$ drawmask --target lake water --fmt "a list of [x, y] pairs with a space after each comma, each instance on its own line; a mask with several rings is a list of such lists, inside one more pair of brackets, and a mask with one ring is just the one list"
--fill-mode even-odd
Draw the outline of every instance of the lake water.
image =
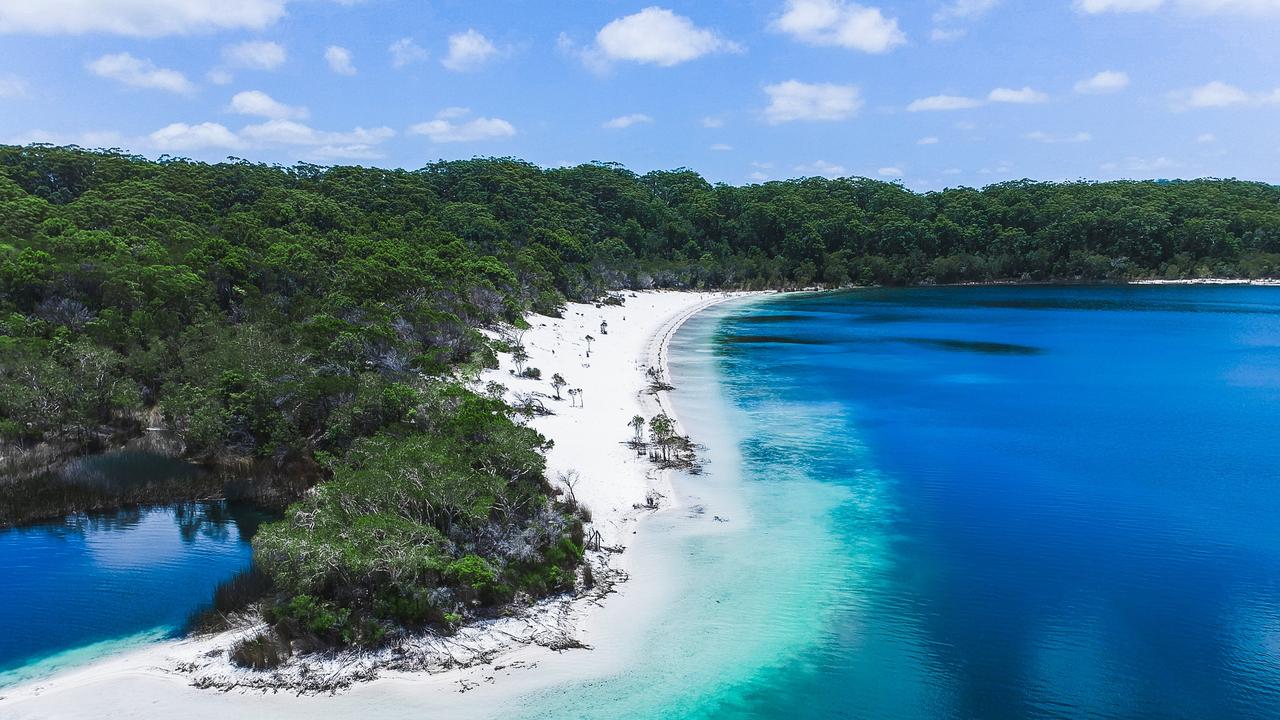
[[61, 521], [0, 531], [0, 669], [0, 688], [122, 650], [129, 646], [173, 636], [185, 630], [194, 613], [210, 606], [216, 587], [251, 566], [251, 550], [248, 540], [265, 515], [251, 505], [210, 502], [122, 510], [104, 514], [71, 516]]
[[678, 411], [709, 447], [707, 473], [677, 481], [689, 511], [656, 517], [652, 531], [668, 563], [663, 572], [680, 588], [663, 622], [638, 645], [626, 671], [547, 691], [528, 699], [529, 717], [1009, 719], [1018, 718], [1280, 718], [1280, 289], [1241, 287], [992, 287], [884, 290], [789, 296], [727, 306], [700, 315], [678, 334], [671, 356]]

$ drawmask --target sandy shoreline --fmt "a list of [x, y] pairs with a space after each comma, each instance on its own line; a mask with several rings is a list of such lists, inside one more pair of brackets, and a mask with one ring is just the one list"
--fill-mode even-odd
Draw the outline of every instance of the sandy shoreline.
[[[449, 717], [490, 717], [525, 693], [624, 666], [629, 637], [660, 621], [664, 584], [654, 562], [629, 552], [593, 552], [590, 560], [602, 576], [621, 581], [644, 565], [643, 582], [620, 583], [607, 599], [599, 592], [578, 598], [550, 600], [521, 615], [477, 625], [444, 642], [433, 637], [400, 649], [414, 660], [398, 665], [415, 671], [398, 671], [384, 658], [337, 656], [312, 665], [307, 674], [345, 674], [358, 682], [334, 696], [252, 688], [255, 675], [234, 669], [219, 650], [230, 644], [235, 634], [158, 643], [0, 691], [0, 715], [9, 718], [132, 718], [179, 712], [189, 717], [312, 717], [323, 714], [380, 716], [379, 707], [393, 717], [412, 712], [444, 712]], [[626, 446], [631, 416], [666, 412], [676, 418], [667, 393], [646, 393], [648, 367], [666, 368], [668, 342], [683, 323], [707, 307], [742, 293], [626, 292], [624, 306], [568, 305], [563, 318], [533, 317], [523, 341], [531, 357], [527, 366], [541, 369], [542, 380], [515, 377], [510, 357], [503, 356], [501, 369], [485, 372], [479, 381], [505, 384], [509, 396], [536, 397], [556, 414], [534, 418], [530, 424], [556, 443], [547, 455], [550, 479], [573, 470], [581, 477], [574, 490], [578, 500], [590, 508], [604, 547], [635, 547], [634, 536], [654, 511], [645, 507], [647, 497], [656, 492], [664, 509], [673, 507], [670, 472], [661, 471]], [[580, 402], [555, 399], [549, 381], [554, 372], [564, 376], [570, 388], [581, 389]], [[579, 642], [593, 649], [556, 652], [567, 641]], [[230, 689], [225, 692], [194, 687], [194, 682]]]
[[1261, 286], [1280, 286], [1280, 279], [1269, 278], [1255, 279], [1209, 278], [1195, 278], [1193, 279], [1174, 279], [1170, 280], [1160, 279], [1136, 280], [1129, 281], [1128, 284], [1137, 285], [1238, 285]]

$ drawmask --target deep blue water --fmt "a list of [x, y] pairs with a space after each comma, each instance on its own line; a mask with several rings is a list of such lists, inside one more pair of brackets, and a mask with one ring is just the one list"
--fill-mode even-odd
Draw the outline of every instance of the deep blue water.
[[0, 683], [0, 687], [115, 652], [131, 644], [173, 636], [185, 630], [194, 613], [210, 605], [217, 586], [249, 567], [251, 560], [250, 536], [265, 516], [252, 506], [214, 502], [130, 509], [104, 514], [71, 516], [61, 521], [0, 531]]
[[[745, 485], [777, 483], [787, 467], [804, 466], [806, 480], [849, 490], [812, 531], [838, 537], [845, 552], [827, 562], [810, 608], [825, 619], [810, 645], [718, 693], [710, 715], [831, 718], [1280, 718], [1280, 289], [1240, 287], [995, 287], [882, 290], [782, 297], [727, 314], [716, 331], [721, 383], [739, 427]], [[779, 614], [796, 598], [779, 595]]]

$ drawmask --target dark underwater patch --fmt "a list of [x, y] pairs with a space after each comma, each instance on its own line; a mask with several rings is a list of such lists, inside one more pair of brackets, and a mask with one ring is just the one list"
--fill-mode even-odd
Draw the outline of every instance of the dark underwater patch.
[[1002, 309], [1096, 311], [1151, 312], [1181, 312], [1259, 315], [1275, 315], [1280, 313], [1275, 307], [1220, 303], [1211, 301], [1170, 301], [1129, 299], [1113, 300], [1076, 298], [1064, 299], [1042, 298], [983, 300], [973, 303], [976, 307]]
[[794, 314], [767, 314], [763, 315], [748, 315], [737, 320], [744, 323], [759, 324], [766, 324], [792, 322], [802, 321], [811, 319], [815, 316], [810, 315]]
[[815, 339], [781, 336], [755, 335], [731, 335], [724, 338], [724, 343], [735, 344], [785, 344], [808, 345], [818, 345], [827, 344], [828, 341]]
[[894, 338], [895, 341], [947, 351], [1005, 355], [1034, 355], [1043, 353], [1045, 349], [1032, 346], [999, 342], [928, 338]]
[[889, 312], [871, 312], [859, 315], [855, 319], [859, 322], [873, 324], [884, 324], [916, 321], [924, 319], [928, 316], [917, 313]]

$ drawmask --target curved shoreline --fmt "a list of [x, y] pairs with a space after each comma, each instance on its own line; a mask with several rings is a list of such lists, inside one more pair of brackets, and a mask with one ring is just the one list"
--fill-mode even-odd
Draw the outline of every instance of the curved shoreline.
[[[398, 714], [411, 707], [449, 711], [450, 716], [487, 716], [529, 692], [581, 679], [586, 667], [595, 672], [617, 664], [625, 650], [618, 619], [632, 622], [632, 614], [651, 614], [653, 623], [661, 623], [662, 578], [646, 576], [643, 584], [628, 582], [598, 593], [546, 601], [515, 618], [479, 622], [455, 639], [424, 638], [440, 662], [419, 667], [374, 662], [365, 666], [349, 656], [332, 657], [309, 668], [316, 673], [350, 673], [354, 685], [336, 697], [299, 694], [291, 683], [249, 683], [233, 676], [212, 682], [207, 678], [227, 670], [225, 660], [192, 669], [244, 631], [161, 643], [0, 690], [0, 713], [8, 717], [97, 717], [136, 716], [138, 698], [148, 698], [148, 713], [179, 712], [196, 717], [267, 713], [274, 717], [341, 715], [394, 698]], [[704, 309], [750, 293], [628, 293], [629, 306], [570, 305], [564, 319], [540, 319], [527, 342], [546, 376], [558, 370], [543, 362], [578, 363], [565, 376], [583, 381], [583, 406], [577, 413], [556, 404], [557, 415], [531, 423], [558, 444], [549, 455], [548, 475], [584, 466], [583, 482], [576, 492], [591, 507], [607, 544], [629, 550], [592, 553], [621, 583], [637, 564], [631, 537], [656, 510], [640, 504], [651, 489], [666, 497], [658, 512], [677, 507], [671, 489], [672, 470], [657, 468], [624, 447], [627, 420], [638, 411], [651, 416], [654, 408], [676, 417], [667, 391], [649, 392], [645, 368], [660, 367], [666, 375], [669, 344], [682, 325]], [[568, 334], [580, 333], [607, 316], [614, 331], [586, 353]], [[510, 384], [512, 392], [534, 392], [538, 383], [511, 376], [507, 357], [502, 367], [481, 377]], [[552, 636], [584, 639], [597, 648], [584, 653], [557, 654], [558, 641]], [[651, 306], [660, 324], [627, 321], [627, 312], [642, 314]], [[457, 692], [473, 690], [461, 704]], [[200, 687], [235, 691], [216, 694]], [[589, 371], [593, 360], [604, 373]], [[543, 664], [555, 666], [522, 672]], [[629, 365], [635, 372], [617, 372]]]
[[[716, 297], [703, 301], [671, 318], [656, 331], [647, 349], [646, 362], [648, 366], [660, 368], [661, 377], [671, 379], [671, 374], [668, 360], [671, 341], [683, 326], [690, 320], [703, 311], [731, 300], [759, 295], [755, 293], [724, 293]], [[671, 399], [672, 390], [660, 390], [652, 393], [644, 392], [640, 395], [640, 404], [644, 406], [650, 404], [646, 399], [650, 399], [657, 412], [665, 412], [675, 423], [677, 431], [683, 434], [689, 433], [682, 423]], [[668, 477], [668, 488], [670, 469], [662, 471]]]

